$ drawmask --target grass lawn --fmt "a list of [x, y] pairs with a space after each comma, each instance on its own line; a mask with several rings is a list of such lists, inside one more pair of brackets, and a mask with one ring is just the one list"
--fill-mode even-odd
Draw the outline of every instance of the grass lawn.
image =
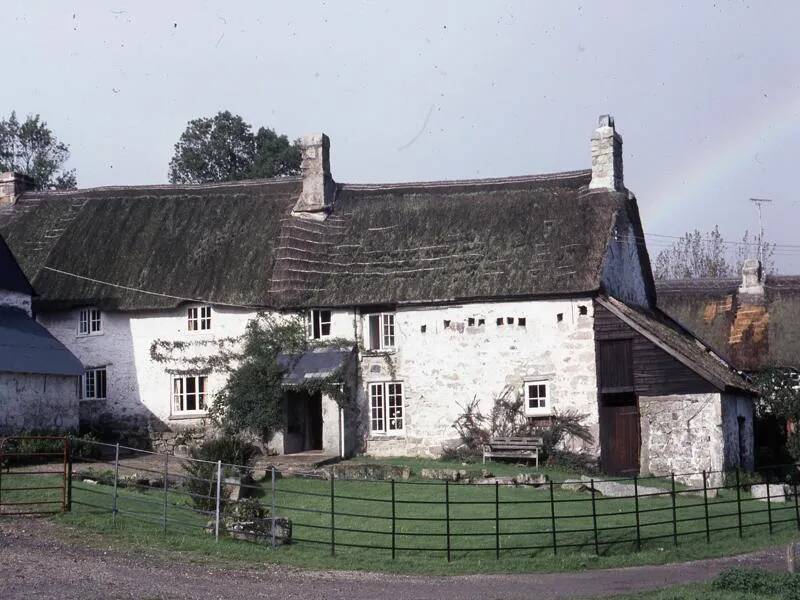
[[785, 596], [759, 594], [750, 592], [740, 592], [728, 590], [714, 590], [711, 584], [698, 584], [692, 585], [675, 587], [660, 591], [631, 595], [619, 596], [616, 600], [785, 600]]
[[[662, 563], [740, 553], [786, 542], [798, 536], [794, 502], [772, 505], [773, 535], [769, 535], [767, 504], [742, 493], [743, 539], [739, 539], [736, 490], [724, 490], [709, 502], [709, 519], [712, 543], [706, 544], [705, 515], [702, 496], [678, 494], [674, 507], [678, 521], [678, 545], [674, 546], [671, 495], [639, 499], [641, 551], [636, 551], [636, 515], [632, 514], [636, 500], [596, 497], [599, 556], [595, 554], [591, 493], [554, 489], [557, 553], [553, 549], [552, 519], [549, 487], [498, 487], [499, 506], [495, 504], [495, 486], [449, 484], [451, 563], [446, 563], [447, 529], [444, 484], [414, 478], [395, 484], [395, 560], [392, 559], [392, 488], [390, 482], [334, 481], [336, 556], [331, 556], [330, 481], [295, 478], [278, 479], [277, 515], [292, 518], [294, 544], [274, 550], [260, 545], [221, 538], [219, 545], [203, 529], [211, 517], [193, 511], [189, 497], [177, 489], [167, 493], [167, 528], [163, 533], [164, 491], [120, 488], [118, 499], [119, 514], [114, 523], [111, 514], [112, 486], [74, 481], [72, 512], [54, 518], [61, 523], [101, 533], [106, 540], [127, 548], [161, 549], [249, 563], [280, 563], [308, 567], [439, 574], [498, 572], [558, 571]], [[47, 479], [57, 482], [58, 477], [3, 474], [2, 487], [44, 486]], [[2, 492], [3, 501], [29, 501], [60, 498], [59, 491]], [[480, 469], [481, 465], [469, 466], [403, 458], [384, 462], [409, 465], [416, 474], [422, 467]], [[518, 474], [523, 467], [493, 463], [488, 467], [497, 475]], [[258, 492], [268, 507], [271, 500], [268, 480]], [[499, 519], [501, 560], [495, 559], [496, 525]], [[641, 485], [668, 488], [669, 482], [643, 479]], [[555, 480], [576, 476], [570, 473], [546, 471]]]

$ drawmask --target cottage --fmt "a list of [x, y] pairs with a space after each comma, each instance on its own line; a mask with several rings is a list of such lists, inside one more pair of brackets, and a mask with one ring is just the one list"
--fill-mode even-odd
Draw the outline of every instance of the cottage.
[[32, 318], [31, 302], [34, 291], [1, 235], [0, 237], [0, 436], [34, 430], [75, 431], [78, 427], [78, 397], [79, 379], [83, 372], [82, 364], [43, 327]]
[[635, 197], [624, 186], [621, 139], [610, 116], [603, 116], [591, 139], [592, 169], [551, 174], [479, 180], [364, 185], [335, 182], [330, 169], [330, 142], [324, 134], [303, 138], [303, 177], [206, 185], [113, 187], [65, 192], [18, 192], [0, 200], [0, 227], [42, 295], [35, 301], [39, 321], [75, 353], [84, 363], [83, 416], [121, 430], [141, 432], [156, 444], [168, 444], [181, 430], [202, 425], [212, 396], [227, 376], [208, 358], [232, 345], [256, 312], [306, 315], [311, 338], [350, 339], [356, 353], [334, 352], [292, 360], [295, 378], [317, 365], [325, 372], [354, 372], [355, 404], [342, 408], [326, 395], [287, 395], [288, 428], [271, 443], [283, 453], [319, 449], [338, 454], [435, 455], [456, 437], [452, 424], [467, 402], [477, 398], [485, 411], [499, 395], [520, 394], [528, 418], [545, 423], [556, 411], [575, 410], [588, 415], [605, 469], [611, 473], [662, 472], [752, 466], [752, 389], [727, 364], [656, 307], [656, 294]]

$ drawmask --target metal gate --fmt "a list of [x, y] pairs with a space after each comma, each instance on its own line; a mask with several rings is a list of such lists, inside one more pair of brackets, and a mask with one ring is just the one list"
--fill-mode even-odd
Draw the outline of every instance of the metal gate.
[[69, 437], [52, 436], [13, 436], [0, 439], [0, 516], [56, 514], [68, 510], [70, 502], [70, 488], [69, 481], [71, 473]]

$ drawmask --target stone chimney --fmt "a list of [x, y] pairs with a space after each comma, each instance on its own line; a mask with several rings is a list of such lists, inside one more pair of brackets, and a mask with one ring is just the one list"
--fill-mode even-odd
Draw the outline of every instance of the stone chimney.
[[302, 161], [301, 168], [303, 178], [301, 195], [294, 207], [293, 211], [295, 215], [307, 215], [322, 219], [326, 216], [326, 211], [332, 205], [335, 187], [335, 183], [330, 172], [330, 159], [329, 155], [330, 143], [328, 136], [322, 133], [305, 136], [301, 140]]
[[603, 114], [599, 119], [599, 126], [594, 132], [591, 138], [592, 162], [592, 177], [589, 185], [590, 189], [606, 189], [616, 191], [621, 191], [625, 190], [623, 175], [622, 138], [615, 129], [613, 116]]
[[739, 288], [739, 294], [758, 295], [763, 295], [764, 291], [762, 275], [762, 268], [759, 259], [746, 259], [743, 264], [742, 271], [742, 282]]
[[15, 204], [18, 198], [26, 191], [33, 189], [34, 185], [33, 179], [28, 176], [21, 173], [13, 172], [0, 173], [0, 207]]

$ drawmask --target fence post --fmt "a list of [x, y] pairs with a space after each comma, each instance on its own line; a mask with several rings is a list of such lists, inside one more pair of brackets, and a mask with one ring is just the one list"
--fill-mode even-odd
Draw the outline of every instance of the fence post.
[[599, 548], [598, 531], [597, 524], [596, 501], [596, 493], [594, 483], [594, 479], [590, 479], [592, 512], [595, 553], [599, 555]]
[[219, 538], [220, 515], [221, 495], [221, 477], [222, 471], [221, 464], [221, 460], [217, 460], [216, 490], [215, 522], [215, 542], [218, 542]]
[[767, 475], [766, 478], [767, 506], [768, 518], [769, 534], [772, 535], [773, 533], [772, 510], [771, 509], [771, 496], [769, 480], [769, 475]]
[[635, 474], [633, 478], [634, 482], [634, 491], [635, 509], [636, 531], [636, 536], [637, 550], [641, 551], [641, 538], [640, 523], [639, 504], [638, 481], [638, 476]]
[[330, 473], [331, 478], [330, 491], [330, 538], [331, 556], [335, 555], [335, 506], [334, 502], [335, 494], [335, 486], [334, 488], [335, 475], [333, 469]]
[[396, 556], [396, 506], [395, 485], [395, 481], [393, 478], [391, 481], [391, 506], [392, 528], [391, 542], [392, 550], [392, 559], [394, 560]]
[[445, 479], [445, 494], [446, 516], [446, 537], [447, 561], [450, 562], [451, 560], [451, 552], [450, 529], [450, 521], [449, 498], [449, 481]]
[[273, 550], [276, 548], [276, 533], [275, 529], [276, 509], [276, 474], [274, 464], [271, 468], [271, 542], [271, 546]]
[[500, 531], [499, 508], [499, 482], [495, 479], [495, 549], [496, 559], [500, 559]]
[[66, 462], [65, 467], [66, 487], [65, 491], [66, 493], [64, 511], [71, 511], [72, 483], [72, 448], [69, 436], [65, 436], [65, 456]]
[[165, 453], [164, 468], [163, 491], [164, 495], [163, 512], [163, 533], [166, 533], [167, 529], [167, 518], [168, 496], [168, 465], [169, 455]]
[[552, 537], [553, 551], [555, 556], [557, 553], [557, 542], [556, 521], [555, 512], [554, 489], [554, 484], [552, 480], [550, 480], [549, 490], [550, 494], [551, 523]]
[[735, 472], [736, 480], [737, 509], [738, 519], [738, 531], [740, 540], [743, 536], [742, 520], [741, 503], [740, 475], [740, 471], [738, 465]]
[[703, 481], [703, 487], [704, 507], [705, 521], [706, 535], [707, 543], [710, 543], [710, 524], [709, 520], [708, 497], [707, 478], [707, 474], [704, 469], [702, 473]]
[[673, 537], [674, 545], [677, 546], [678, 544], [677, 516], [676, 501], [675, 475], [673, 471], [671, 474], [671, 488], [672, 508], [673, 530]]
[[118, 441], [115, 446], [114, 478], [113, 487], [112, 514], [112, 521], [115, 526], [118, 509], [118, 486], [119, 464], [119, 450], [120, 446]]
[[800, 505], [798, 502], [798, 484], [796, 481], [794, 484], [794, 496], [795, 508], [797, 527], [800, 531]]

